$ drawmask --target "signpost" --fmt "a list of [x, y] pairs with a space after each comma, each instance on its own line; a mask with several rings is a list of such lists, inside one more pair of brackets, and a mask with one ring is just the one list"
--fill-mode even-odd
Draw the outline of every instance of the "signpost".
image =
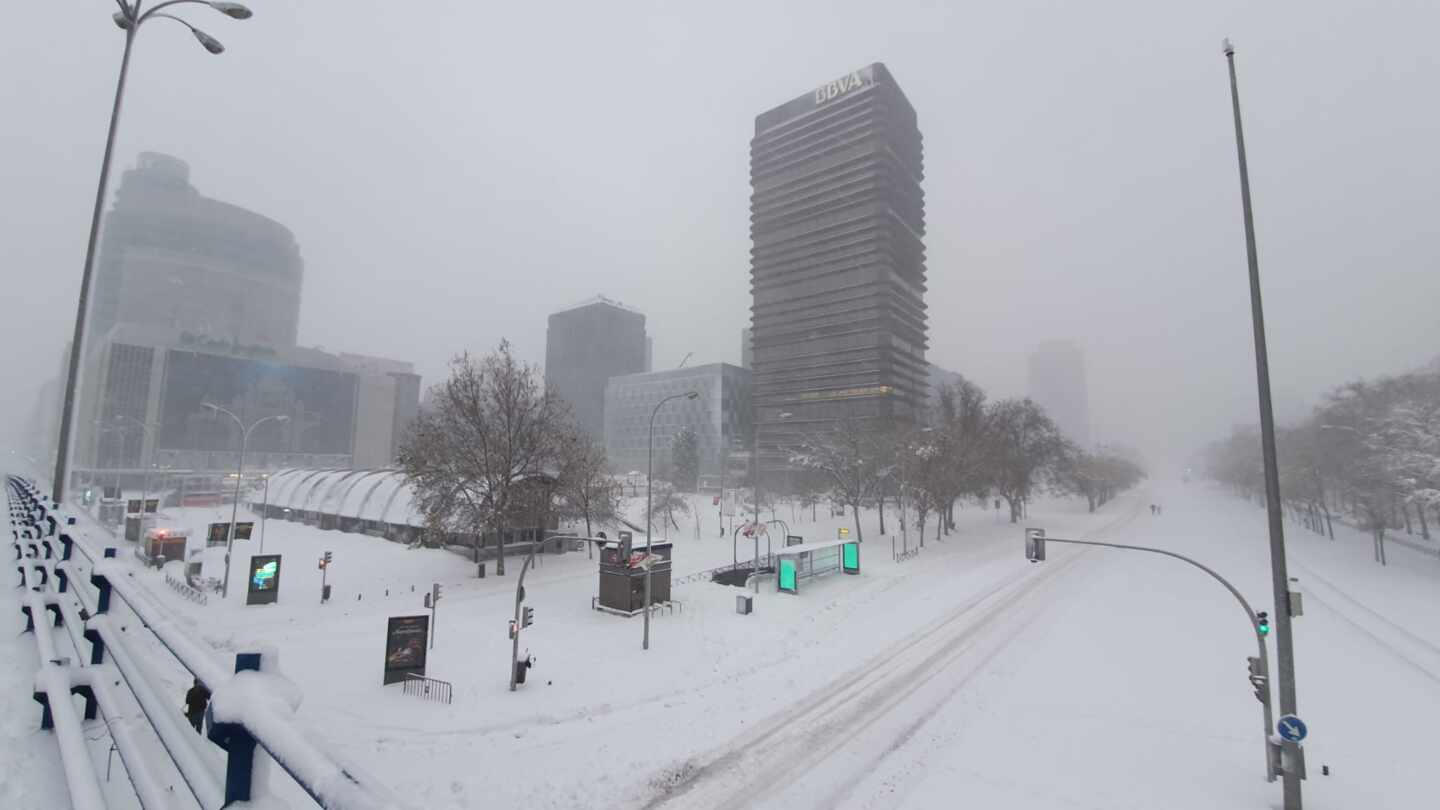
[[1293, 714], [1284, 714], [1278, 720], [1276, 726], [1278, 735], [1287, 742], [1298, 743], [1304, 740], [1308, 734], [1308, 728], [1302, 720]]
[[430, 616], [422, 615], [413, 616], [397, 616], [388, 618], [385, 651], [383, 685], [404, 681], [408, 675], [423, 677], [425, 673], [427, 653], [426, 640], [429, 633]]
[[438, 583], [432, 583], [432, 590], [425, 595], [423, 605], [431, 610], [430, 648], [433, 649], [434, 643], [435, 629], [437, 625], [435, 620], [436, 614], [436, 609], [441, 598], [441, 585]]

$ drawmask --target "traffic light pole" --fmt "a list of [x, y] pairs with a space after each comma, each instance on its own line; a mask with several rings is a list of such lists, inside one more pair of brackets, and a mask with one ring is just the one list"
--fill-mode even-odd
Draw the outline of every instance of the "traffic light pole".
[[[1171, 551], [1150, 547], [1094, 541], [1076, 540], [1042, 536], [1041, 543], [1056, 543], [1093, 546], [1148, 552], [1175, 558], [1194, 566], [1208, 574], [1225, 587], [1241, 606], [1257, 642], [1263, 687], [1256, 685], [1257, 693], [1263, 708], [1263, 739], [1265, 745], [1266, 781], [1275, 781], [1280, 765], [1277, 746], [1271, 743], [1272, 725], [1272, 708], [1269, 689], [1270, 676], [1266, 638], [1268, 626], [1265, 614], [1255, 612], [1240, 592], [1227, 580], [1211, 568], [1191, 558]], [[1042, 550], [1039, 559], [1044, 559]]]
[[515, 604], [515, 616], [512, 626], [513, 630], [512, 641], [512, 654], [509, 689], [513, 692], [517, 690], [517, 671], [519, 644], [521, 632], [523, 628], [522, 621], [523, 617], [522, 606], [525, 597], [524, 580], [534, 560], [538, 542], [532, 542], [530, 552], [523, 565], [517, 581]]

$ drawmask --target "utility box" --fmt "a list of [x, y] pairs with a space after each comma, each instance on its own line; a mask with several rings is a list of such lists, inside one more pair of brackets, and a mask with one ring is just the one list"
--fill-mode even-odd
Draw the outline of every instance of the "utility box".
[[608, 543], [601, 547], [599, 558], [599, 595], [596, 603], [599, 608], [628, 615], [644, 611], [646, 569], [649, 568], [651, 583], [651, 605], [669, 602], [671, 594], [671, 564], [672, 545], [669, 541], [653, 543], [648, 558], [643, 546], [632, 547], [626, 532], [621, 532], [620, 542]]
[[737, 595], [736, 600], [736, 613], [742, 615], [750, 615], [753, 611], [753, 597], [748, 595]]

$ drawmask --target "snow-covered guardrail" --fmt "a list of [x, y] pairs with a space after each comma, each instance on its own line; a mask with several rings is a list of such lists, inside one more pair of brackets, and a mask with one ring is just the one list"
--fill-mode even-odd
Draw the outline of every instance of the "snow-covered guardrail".
[[[91, 643], [89, 666], [60, 666], [48, 631], [35, 634], [46, 664], [37, 677], [37, 698], [45, 707], [44, 724], [56, 727], [75, 808], [105, 808], [74, 706], [67, 698], [73, 690], [87, 695], [87, 718], [113, 704], [121, 685], [133, 696], [177, 771], [202, 807], [213, 810], [243, 801], [273, 807], [284, 806], [269, 794], [265, 759], [254, 754], [260, 747], [317, 803], [328, 810], [398, 810], [404, 806], [382, 786], [349, 771], [294, 721], [300, 698], [299, 689], [273, 669], [278, 656], [271, 650], [236, 654], [233, 670], [221, 662], [209, 647], [196, 641], [134, 577], [134, 569], [118, 562], [114, 547], [97, 554], [66, 532], [59, 535], [60, 555], [48, 541], [27, 553], [20, 547], [48, 530], [52, 537], [58, 525], [36, 491], [12, 476], [10, 484], [15, 541], [23, 584], [32, 589], [23, 600], [32, 623], [44, 624], [53, 613], [56, 628], [66, 623], [78, 653], [75, 622], [84, 627], [82, 639]], [[227, 752], [223, 765], [149, 681], [132, 633], [126, 634], [109, 614], [117, 597], [182, 667], [211, 689], [209, 738]], [[143, 808], [169, 807], [162, 784], [141, 757], [133, 756], [139, 745], [128, 731], [113, 735]], [[91, 564], [89, 578], [78, 577], [70, 562], [75, 549]], [[78, 605], [57, 597], [72, 587]], [[82, 583], [89, 591], [82, 599]]]

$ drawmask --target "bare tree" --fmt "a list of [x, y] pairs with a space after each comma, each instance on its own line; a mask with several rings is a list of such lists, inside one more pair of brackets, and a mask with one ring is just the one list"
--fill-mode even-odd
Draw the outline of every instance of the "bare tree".
[[415, 502], [433, 532], [473, 531], [476, 557], [486, 529], [495, 532], [497, 548], [497, 574], [504, 575], [504, 540], [507, 523], [527, 516], [521, 491], [523, 484], [558, 472], [565, 437], [573, 431], [567, 406], [542, 384], [537, 370], [516, 360], [507, 341], [502, 341], [496, 350], [478, 361], [467, 353], [452, 360], [450, 378], [431, 390], [431, 407], [417, 417], [400, 449], [399, 461], [412, 486]]
[[615, 480], [609, 468], [605, 450], [592, 437], [582, 431], [576, 431], [563, 443], [558, 492], [563, 515], [570, 519], [584, 521], [586, 536], [594, 536], [594, 525], [608, 525], [615, 522], [619, 514], [622, 497], [622, 485]]
[[872, 500], [884, 480], [891, 473], [891, 466], [883, 458], [876, 430], [871, 423], [848, 417], [838, 421], [822, 433], [805, 436], [790, 457], [791, 465], [814, 473], [824, 481], [833, 500], [851, 508], [854, 512], [857, 541], [864, 542], [859, 513], [862, 505]]
[[1037, 488], [1054, 472], [1064, 457], [1068, 443], [1054, 423], [1038, 404], [1027, 398], [997, 401], [990, 406], [987, 415], [991, 441], [990, 474], [992, 487], [1009, 505], [1012, 524], [1018, 522], [1023, 506]]

